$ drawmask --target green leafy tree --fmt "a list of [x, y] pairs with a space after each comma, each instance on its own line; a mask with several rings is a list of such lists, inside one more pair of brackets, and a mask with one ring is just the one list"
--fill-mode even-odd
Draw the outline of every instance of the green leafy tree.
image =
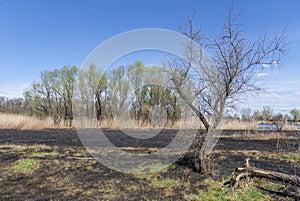
[[290, 111], [290, 112], [293, 117], [293, 118], [295, 121], [299, 121], [300, 117], [300, 111], [297, 109], [295, 108]]
[[41, 81], [32, 83], [32, 84], [24, 93], [25, 98], [29, 103], [32, 109], [34, 114], [41, 116], [49, 116], [53, 119], [54, 125], [59, 125], [63, 118], [65, 124], [71, 126], [73, 117], [72, 102], [74, 87], [75, 80], [77, 76], [78, 68], [75, 66], [70, 67], [65, 65], [62, 69], [57, 69], [53, 71], [45, 71], [41, 73]]
[[142, 91], [142, 87], [144, 84], [144, 80], [143, 78], [145, 74], [145, 68], [144, 64], [140, 61], [136, 61], [136, 62], [128, 67], [127, 75], [130, 82], [132, 88], [134, 89], [134, 93], [135, 97], [132, 104], [133, 114], [134, 112], [134, 118], [137, 122], [139, 124], [142, 117], [143, 103]]
[[96, 66], [92, 64], [89, 69], [87, 75], [88, 85], [92, 91], [92, 95], [94, 99], [95, 110], [96, 114], [97, 121], [101, 121], [101, 120], [103, 116], [103, 109], [105, 106], [105, 98], [104, 93], [106, 92], [107, 82], [107, 76], [105, 75], [103, 75], [99, 72], [97, 72]]
[[[129, 104], [128, 100], [129, 94], [129, 82], [126, 76], [126, 67], [124, 66], [119, 66], [118, 68], [113, 70], [111, 75], [110, 76], [110, 87], [112, 97], [111, 102], [112, 110], [113, 114], [111, 115], [117, 118], [121, 117], [125, 110], [129, 108]], [[117, 119], [122, 122], [125, 119]]]

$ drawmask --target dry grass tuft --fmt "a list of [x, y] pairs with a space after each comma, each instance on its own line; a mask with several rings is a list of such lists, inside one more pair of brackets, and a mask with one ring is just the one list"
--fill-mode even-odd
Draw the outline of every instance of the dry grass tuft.
[[40, 119], [36, 117], [27, 116], [25, 115], [7, 114], [3, 113], [5, 114], [0, 114], [0, 129], [9, 129], [28, 130], [38, 130], [46, 128], [55, 128], [55, 125], [54, 127], [53, 122], [50, 118], [44, 119]]
[[222, 129], [227, 130], [257, 130], [258, 128], [257, 126], [258, 122], [256, 121], [249, 121], [251, 122], [246, 121], [230, 120], [231, 121], [227, 121], [223, 124]]
[[[103, 119], [100, 123], [93, 119], [82, 119], [77, 122], [73, 121], [73, 126], [76, 126], [76, 128], [96, 128], [98, 127], [110, 129], [175, 129], [173, 130], [181, 129], [206, 129], [201, 122], [195, 117], [190, 117], [190, 118], [172, 123], [171, 121], [167, 121], [163, 127], [152, 127], [148, 124], [144, 123], [142, 126], [141, 123], [135, 122], [131, 120], [125, 120], [117, 122], [113, 119]], [[63, 120], [59, 126], [55, 126], [52, 119], [50, 117], [42, 119], [32, 116], [12, 114], [0, 113], [0, 129], [7, 129], [30, 130], [38, 130], [50, 128], [70, 128], [64, 125]], [[222, 130], [258, 130], [258, 126], [257, 126], [259, 122], [255, 121], [249, 121], [251, 122], [244, 121], [230, 120], [220, 124], [218, 128]], [[269, 133], [265, 136], [261, 136], [262, 138], [266, 137], [267, 138], [278, 138], [279, 136], [271, 136]], [[287, 126], [283, 128], [284, 131], [292, 129]], [[239, 137], [253, 137], [251, 136], [236, 136]], [[280, 139], [283, 135], [280, 134]]]
[[236, 132], [234, 134], [230, 135], [231, 138], [235, 138], [243, 140], [263, 140], [280, 139], [286, 139], [287, 137], [286, 133], [273, 132], [269, 133], [250, 133], [246, 132], [242, 133]]

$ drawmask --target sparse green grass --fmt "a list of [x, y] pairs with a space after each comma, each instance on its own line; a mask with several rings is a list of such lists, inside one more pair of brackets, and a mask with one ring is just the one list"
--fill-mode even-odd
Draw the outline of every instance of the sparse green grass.
[[32, 154], [31, 157], [41, 157], [50, 156], [54, 156], [58, 155], [58, 153], [54, 151], [52, 152], [37, 152]]
[[219, 158], [221, 160], [226, 160], [227, 158], [228, 157], [224, 155], [220, 155]]
[[298, 153], [287, 153], [285, 154], [280, 154], [280, 158], [278, 159], [288, 162], [296, 163], [300, 162], [300, 154]]
[[262, 158], [268, 158], [277, 160], [285, 162], [295, 163], [299, 163], [300, 161], [300, 155], [299, 153], [289, 152], [279, 152], [281, 153], [263, 151], [251, 150], [228, 150], [224, 151], [216, 150], [217, 151], [213, 151], [213, 153], [220, 153], [219, 159], [224, 160], [228, 157], [222, 155], [222, 153], [229, 153], [232, 155], [242, 155], [259, 160]]
[[241, 187], [237, 189], [230, 195], [226, 195], [228, 188], [222, 186], [222, 183], [220, 182], [215, 181], [211, 179], [206, 179], [203, 183], [206, 187], [206, 189], [201, 189], [198, 194], [193, 194], [185, 195], [185, 199], [187, 200], [200, 201], [230, 201], [234, 200], [239, 201], [257, 201], [272, 200], [272, 198], [268, 196], [263, 194], [256, 188], [250, 185], [248, 186]]
[[139, 178], [149, 178], [155, 175], [161, 171], [164, 170], [176, 169], [176, 165], [175, 164], [171, 164], [167, 165], [159, 163], [153, 163], [155, 164], [145, 165], [140, 165], [136, 168], [130, 171], [135, 174], [136, 174], [136, 177]]
[[89, 165], [85, 167], [87, 168], [86, 169], [89, 171], [93, 171], [94, 168], [90, 165]]
[[[223, 181], [219, 182], [212, 179], [208, 179], [204, 180], [200, 179], [196, 181], [192, 180], [185, 176], [177, 176], [180, 167], [175, 164], [164, 165], [160, 163], [139, 166], [134, 169], [137, 173], [142, 173], [134, 176], [141, 179], [125, 180], [125, 190], [120, 189], [120, 185], [124, 186], [124, 177], [107, 177], [107, 180], [91, 180], [94, 182], [98, 182], [96, 186], [85, 181], [79, 184], [84, 186], [87, 190], [83, 190], [72, 184], [79, 178], [75, 176], [74, 171], [82, 171], [84, 176], [89, 171], [87, 179], [95, 178], [106, 178], [110, 172], [93, 160], [83, 160], [63, 159], [62, 156], [88, 156], [88, 152], [82, 148], [66, 147], [60, 148], [41, 145], [34, 146], [14, 145], [0, 145], [0, 154], [10, 154], [17, 155], [19, 160], [13, 158], [10, 162], [4, 163], [0, 169], [3, 175], [3, 180], [9, 179], [14, 176], [20, 179], [25, 178], [23, 174], [28, 175], [35, 173], [35, 179], [40, 181], [34, 183], [40, 185], [37, 189], [42, 188], [63, 189], [64, 193], [66, 197], [76, 194], [95, 196], [101, 190], [101, 200], [110, 200], [119, 198], [128, 199], [126, 195], [129, 191], [146, 192], [153, 190], [159, 192], [166, 197], [171, 196], [175, 197], [177, 193], [184, 197], [185, 200], [199, 201], [204, 200], [228, 201], [269, 200], [275, 200], [260, 191], [253, 184], [252, 180], [248, 183], [244, 183], [229, 195], [225, 196], [229, 188], [223, 186]], [[225, 151], [231, 155], [244, 155], [253, 158], [271, 158], [278, 161], [288, 161], [294, 164], [300, 161], [298, 153], [280, 153], [264, 152], [252, 150]], [[275, 191], [281, 188], [281, 184], [260, 180], [259, 185], [265, 189]], [[34, 171], [41, 167], [47, 167], [48, 172], [52, 174], [47, 175], [47, 172], [43, 172], [47, 176], [39, 180], [38, 175], [42, 170], [42, 168], [35, 172]], [[216, 160], [226, 160], [227, 156], [222, 155], [223, 151], [214, 151], [220, 154]], [[15, 186], [12, 186], [10, 193], [15, 191]], [[188, 173], [194, 174], [191, 170], [187, 169]], [[55, 156], [57, 155], [61, 157], [44, 157], [47, 156]], [[175, 171], [176, 175], [172, 175]], [[126, 176], [132, 177], [130, 174]], [[4, 187], [0, 185], [0, 189]]]
[[40, 167], [40, 164], [38, 160], [30, 159], [19, 159], [15, 164], [12, 169], [13, 169], [16, 174], [21, 174], [30, 175], [32, 172]]
[[180, 181], [172, 179], [165, 179], [161, 180], [153, 180], [152, 183], [153, 187], [158, 188], [170, 188], [177, 187], [182, 185], [184, 184], [180, 182]]
[[167, 168], [170, 170], [172, 170], [176, 168], [176, 165], [174, 164], [170, 164], [170, 166], [169, 164]]
[[25, 151], [29, 150], [36, 151], [36, 152], [46, 149], [50, 149], [52, 148], [46, 145], [40, 144], [33, 145], [29, 145], [23, 146], [25, 145], [9, 144], [3, 144], [1, 145], [0, 146], [0, 151], [4, 150], [17, 151], [22, 151], [27, 150]]
[[127, 187], [127, 190], [131, 191], [135, 191], [141, 188], [140, 187], [140, 186], [135, 185], [131, 185]]
[[276, 183], [269, 181], [265, 180], [261, 187], [264, 189], [271, 191], [277, 191], [285, 186], [282, 184]]
[[236, 200], [246, 201], [253, 200], [263, 201], [267, 200], [271, 200], [271, 198], [268, 198], [268, 196], [262, 194], [259, 190], [254, 187], [250, 187], [252, 188], [243, 189], [239, 189], [236, 193]]

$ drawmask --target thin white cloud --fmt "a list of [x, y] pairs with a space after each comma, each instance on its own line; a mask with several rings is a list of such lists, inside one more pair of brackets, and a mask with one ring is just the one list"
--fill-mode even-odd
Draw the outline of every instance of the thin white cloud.
[[271, 65], [272, 66], [277, 67], [278, 65], [277, 61], [273, 61]]
[[268, 68], [272, 65], [268, 64], [262, 64], [262, 67], [264, 68]]
[[261, 64], [263, 68], [277, 67], [278, 65], [279, 64], [275, 61], [274, 61], [271, 63], [265, 64]]
[[23, 93], [24, 91], [30, 84], [25, 83], [27, 84], [21, 83], [23, 84], [5, 84], [0, 86], [0, 96], [4, 96], [10, 98], [14, 98], [23, 97]]
[[261, 94], [254, 98], [252, 97], [248, 97], [246, 101], [250, 108], [257, 109], [261, 110], [264, 105], [268, 105], [273, 109], [275, 113], [280, 112], [289, 111], [294, 108], [300, 108], [300, 91], [291, 91], [288, 93], [283, 94], [276, 92], [277, 93], [265, 94]]
[[256, 76], [259, 77], [265, 77], [269, 75], [269, 73], [257, 73]]
[[0, 96], [8, 96], [10, 94], [5, 91], [0, 90]]
[[[295, 93], [296, 97], [298, 94], [300, 97], [300, 91], [296, 91]], [[299, 99], [299, 103], [300, 105], [300, 101]]]
[[292, 91], [299, 91], [299, 81], [293, 80], [280, 80], [280, 78], [279, 76], [277, 80], [275, 79], [278, 77], [274, 76], [268, 76], [267, 78], [273, 79], [273, 81], [267, 81], [267, 83], [265, 86], [266, 90], [272, 93], [279, 93], [277, 94], [286, 93], [284, 92], [292, 93]]

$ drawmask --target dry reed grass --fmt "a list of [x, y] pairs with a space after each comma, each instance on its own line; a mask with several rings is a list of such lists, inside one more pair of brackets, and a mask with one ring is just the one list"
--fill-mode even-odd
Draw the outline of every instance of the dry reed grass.
[[[58, 126], [54, 126], [53, 120], [50, 118], [42, 119], [32, 116], [20, 115], [12, 114], [0, 113], [0, 129], [8, 129], [31, 130], [37, 130], [49, 128], [69, 128], [62, 123]], [[94, 128], [98, 127], [110, 129], [153, 129], [149, 124], [144, 124], [142, 125], [135, 122], [128, 123], [128, 120], [126, 120], [122, 123], [118, 122], [118, 123], [113, 119], [103, 119], [100, 124], [95, 120], [82, 120], [79, 122], [73, 122], [76, 128]], [[167, 121], [164, 127], [155, 127], [154, 129], [172, 129], [176, 130], [181, 129], [205, 129], [203, 124], [199, 123], [199, 119], [192, 117], [188, 119], [183, 121], [178, 121], [174, 123]], [[225, 130], [258, 130], [258, 126], [257, 126], [259, 122], [255, 121], [246, 122], [244, 121], [231, 120], [223, 123], [218, 129]], [[292, 130], [287, 125], [281, 130]]]
[[286, 139], [287, 137], [288, 136], [284, 133], [273, 132], [269, 133], [251, 133], [247, 132], [239, 133], [241, 132], [236, 132], [231, 135], [227, 137], [234, 138], [244, 140], [263, 140], [280, 139]]
[[257, 130], [258, 128], [257, 124], [259, 123], [256, 121], [243, 121], [233, 120], [229, 120], [231, 121], [226, 121], [221, 127], [221, 129], [226, 130]]
[[3, 113], [1, 114], [0, 115], [0, 129], [9, 129], [28, 130], [38, 130], [48, 128], [55, 128], [51, 119], [52, 118], [41, 119], [34, 117], [24, 115], [8, 114]]

